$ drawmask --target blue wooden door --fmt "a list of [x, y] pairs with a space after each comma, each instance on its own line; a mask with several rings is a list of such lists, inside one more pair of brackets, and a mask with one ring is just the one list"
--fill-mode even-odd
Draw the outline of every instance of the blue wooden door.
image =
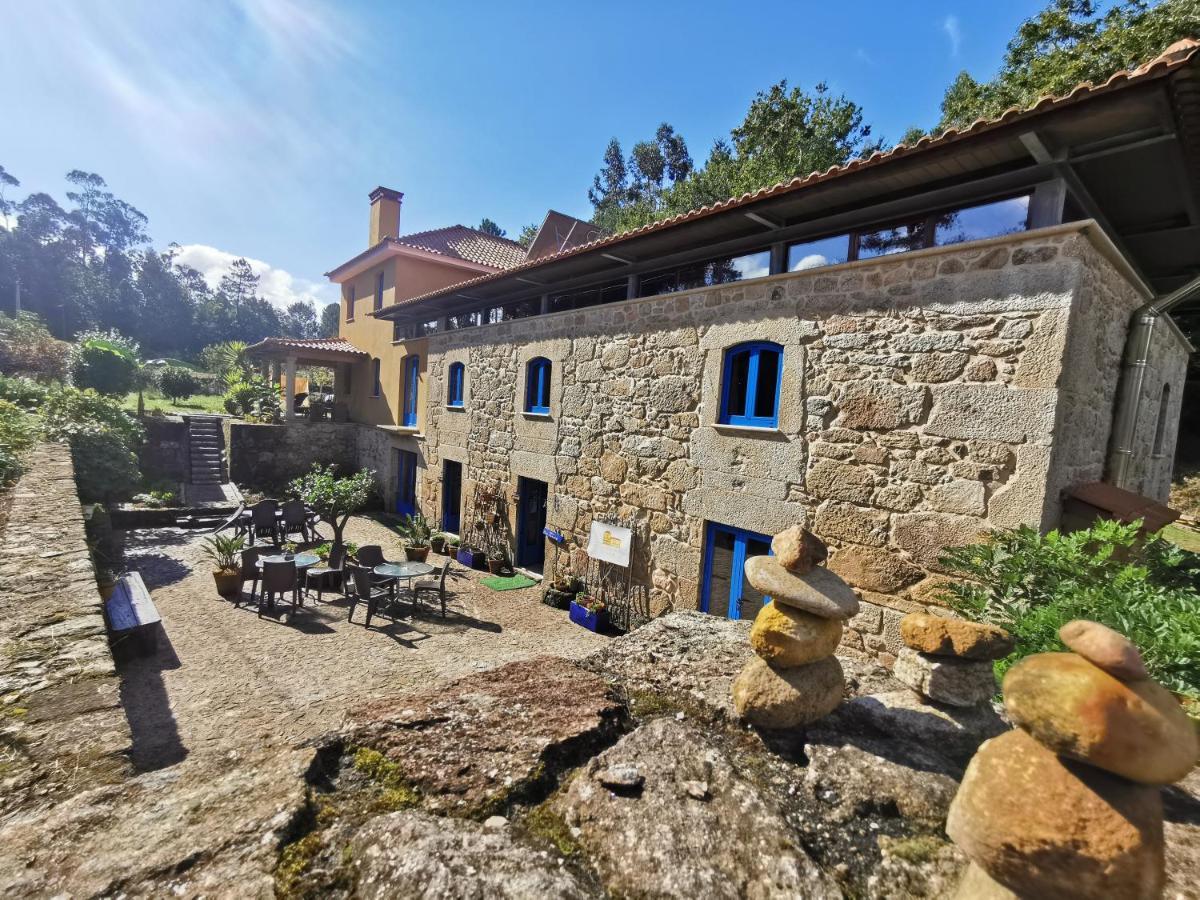
[[442, 522], [441, 527], [443, 531], [457, 534], [460, 528], [461, 490], [462, 467], [459, 462], [448, 460], [444, 461], [442, 507]]
[[396, 465], [396, 513], [400, 515], [415, 514], [417, 509], [416, 496], [417, 453], [396, 449], [395, 453]]
[[701, 600], [701, 609], [706, 612], [732, 619], [753, 618], [769, 599], [746, 581], [744, 574], [745, 559], [751, 555], [770, 555], [770, 537], [754, 532], [710, 522], [707, 527]]
[[545, 550], [545, 537], [543, 533], [546, 522], [547, 483], [522, 477], [518, 480], [517, 559], [519, 565], [534, 571], [541, 571], [544, 564]]

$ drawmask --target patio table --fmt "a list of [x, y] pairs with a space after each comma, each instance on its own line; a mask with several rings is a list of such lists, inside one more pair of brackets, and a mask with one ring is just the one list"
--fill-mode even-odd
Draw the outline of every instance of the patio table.
[[298, 571], [302, 569], [311, 567], [320, 562], [320, 557], [312, 553], [301, 552], [296, 554], [290, 559], [287, 556], [280, 554], [259, 557], [258, 565], [261, 569], [263, 562], [286, 562], [291, 561], [295, 563]]
[[407, 580], [411, 588], [411, 578], [428, 574], [434, 571], [434, 567], [428, 563], [412, 561], [385, 563], [375, 566], [372, 571], [377, 575], [398, 580], [402, 578]]

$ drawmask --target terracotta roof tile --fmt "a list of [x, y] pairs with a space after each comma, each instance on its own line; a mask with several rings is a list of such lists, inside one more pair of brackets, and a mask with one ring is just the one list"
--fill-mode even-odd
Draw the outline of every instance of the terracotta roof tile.
[[513, 241], [487, 234], [478, 230], [460, 225], [400, 236], [396, 242], [402, 245], [467, 261], [503, 269], [515, 266], [525, 261], [526, 251], [524, 247]]
[[975, 134], [1008, 124], [1018, 119], [1040, 113], [1130, 84], [1164, 75], [1188, 63], [1200, 50], [1200, 40], [1188, 38], [1174, 43], [1156, 58], [1134, 69], [1117, 72], [1100, 84], [1082, 83], [1063, 96], [1044, 96], [1026, 108], [1011, 108], [993, 119], [980, 119], [963, 129], [948, 129], [936, 136], [925, 136], [912, 145], [900, 144], [887, 151], [878, 151], [866, 158], [860, 158], [822, 172], [814, 172], [686, 212], [529, 261], [513, 265], [504, 271], [484, 275], [404, 300], [374, 313], [385, 312], [436, 297], [449, 295], [468, 287], [497, 280], [515, 273], [584, 253], [774, 196], [798, 190], [889, 161], [949, 144]]
[[351, 342], [341, 338], [307, 339], [298, 339], [278, 337], [268, 337], [246, 348], [248, 352], [256, 354], [274, 351], [319, 351], [339, 353], [356, 356], [365, 357], [370, 355], [354, 346]]

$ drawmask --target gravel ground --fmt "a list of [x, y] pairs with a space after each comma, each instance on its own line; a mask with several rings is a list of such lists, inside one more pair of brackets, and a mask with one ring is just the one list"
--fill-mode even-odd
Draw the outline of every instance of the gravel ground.
[[[608, 640], [569, 623], [567, 615], [540, 604], [541, 586], [497, 593], [479, 584], [485, 574], [454, 565], [446, 586], [451, 595], [445, 620], [430, 604], [416, 610], [401, 602], [395, 618], [375, 618], [369, 630], [363, 626], [364, 606], [360, 603], [351, 624], [348, 602], [330, 595], [319, 605], [314, 594], [303, 608], [281, 607], [277, 614], [260, 616], [249, 602], [238, 607], [215, 594], [210, 565], [201, 554], [201, 533], [169, 529], [126, 532], [124, 536], [125, 568], [140, 572], [162, 617], [165, 632], [154, 655], [120, 663], [122, 701], [134, 735], [133, 762], [140, 771], [164, 768], [190, 758], [235, 757], [292, 746], [339, 726], [346, 712], [362, 703], [446, 682], [477, 671], [544, 654], [579, 658], [603, 646]], [[380, 523], [360, 516], [347, 525], [346, 540], [380, 544], [388, 559], [403, 558], [399, 537]], [[438, 566], [445, 560], [431, 553], [429, 561]]]

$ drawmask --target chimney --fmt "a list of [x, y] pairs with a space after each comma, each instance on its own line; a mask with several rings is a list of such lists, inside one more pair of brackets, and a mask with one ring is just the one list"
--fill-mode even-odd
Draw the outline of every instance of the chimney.
[[369, 242], [369, 247], [373, 247], [386, 237], [397, 238], [399, 234], [400, 209], [403, 196], [401, 192], [380, 186], [373, 190], [369, 195], [371, 204]]

